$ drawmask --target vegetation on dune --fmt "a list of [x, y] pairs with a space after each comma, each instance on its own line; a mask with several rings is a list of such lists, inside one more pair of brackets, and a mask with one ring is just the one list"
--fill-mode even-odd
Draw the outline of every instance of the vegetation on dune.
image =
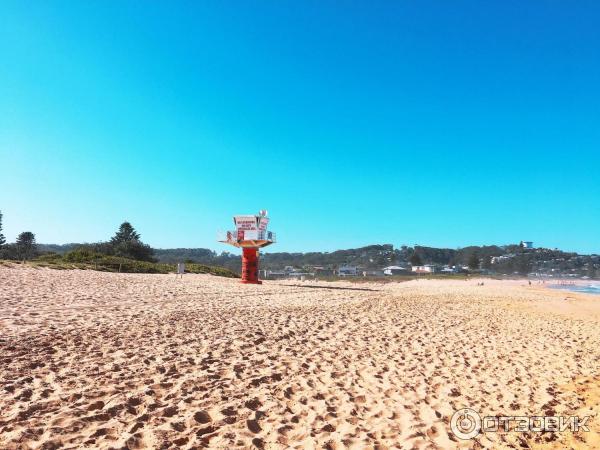
[[[129, 222], [123, 222], [110, 241], [91, 244], [69, 244], [65, 246], [49, 246], [57, 250], [66, 248], [66, 252], [47, 251], [46, 246], [37, 246], [33, 232], [24, 232], [19, 235], [15, 243], [6, 245], [2, 232], [1, 213], [0, 215], [0, 259], [27, 261], [32, 260], [31, 264], [41, 267], [47, 267], [57, 269], [88, 269], [113, 272], [136, 273], [171, 273], [176, 271], [176, 264], [159, 262], [154, 257], [154, 250], [148, 245], [142, 242], [139, 234]], [[185, 268], [187, 273], [202, 273], [228, 277], [239, 277], [236, 273], [226, 268], [206, 264], [188, 263]]]
[[3, 243], [0, 247], [0, 259], [17, 260], [26, 261], [34, 258], [38, 255], [38, 251], [34, 233], [28, 231], [20, 233], [15, 243], [7, 244]]
[[[129, 222], [124, 222], [110, 241], [93, 244], [82, 245], [62, 255], [54, 254], [45, 255], [37, 259], [41, 264], [45, 263], [49, 266], [70, 264], [75, 267], [105, 271], [131, 273], [170, 273], [176, 271], [176, 264], [160, 263], [154, 258], [154, 250], [148, 245], [141, 242], [140, 235]], [[186, 273], [204, 273], [227, 277], [238, 277], [234, 272], [225, 268], [202, 264], [186, 264]]]
[[122, 258], [144, 262], [153, 263], [158, 262], [154, 255], [154, 250], [148, 245], [142, 242], [139, 234], [129, 222], [123, 222], [112, 238], [108, 241], [89, 244], [67, 244], [63, 246], [49, 245], [51, 246], [36, 246], [36, 253], [48, 254], [52, 255], [54, 253], [63, 255], [67, 262], [83, 262], [89, 255], [93, 254], [107, 257]]
[[123, 222], [116, 233], [110, 241], [111, 242], [105, 244], [106, 253], [127, 258], [129, 258], [141, 261], [156, 262], [154, 255], [154, 251], [149, 245], [142, 243], [140, 235], [129, 222]]
[[[104, 271], [110, 272], [133, 273], [162, 273], [160, 274], [172, 273], [176, 271], [176, 264], [159, 263], [137, 260], [94, 252], [86, 248], [80, 248], [62, 255], [51, 253], [43, 255], [34, 260], [33, 264], [37, 266], [61, 269], [69, 269], [73, 268]], [[210, 274], [225, 277], [238, 278], [237, 274], [225, 268], [205, 265], [201, 264], [186, 264], [186, 273]]]

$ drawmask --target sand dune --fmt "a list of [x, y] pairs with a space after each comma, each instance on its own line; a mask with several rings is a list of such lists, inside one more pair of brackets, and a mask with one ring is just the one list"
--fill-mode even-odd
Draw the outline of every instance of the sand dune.
[[582, 295], [556, 292], [516, 282], [436, 281], [381, 284], [266, 282], [261, 286], [240, 285], [234, 280], [202, 275], [186, 275], [183, 280], [167, 275], [142, 275], [0, 267], [0, 448], [282, 448], [376, 449], [395, 448], [599, 448], [597, 419], [590, 420], [591, 433], [486, 433], [471, 441], [461, 441], [450, 432], [449, 419], [458, 408], [470, 407], [485, 415], [524, 415], [597, 414], [600, 382], [600, 301]]

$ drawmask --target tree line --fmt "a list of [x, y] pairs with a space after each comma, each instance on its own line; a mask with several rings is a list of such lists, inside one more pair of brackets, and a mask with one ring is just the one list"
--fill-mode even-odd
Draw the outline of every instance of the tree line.
[[[484, 270], [491, 273], [510, 274], [519, 273], [525, 275], [533, 271], [568, 273], [576, 272], [594, 278], [598, 273], [600, 257], [593, 255], [585, 257], [572, 253], [540, 248], [533, 250], [526, 249], [519, 245], [493, 246], [472, 246], [456, 249], [419, 246], [394, 248], [390, 243], [328, 252], [289, 253], [285, 252], [263, 253], [261, 259], [261, 268], [279, 270], [285, 267], [308, 268], [319, 266], [334, 268], [344, 265], [354, 265], [364, 268], [380, 268], [390, 265], [408, 265], [417, 266], [425, 264], [466, 266], [472, 271]], [[77, 261], [90, 260], [104, 255], [122, 257], [139, 261], [169, 263], [184, 262], [224, 267], [236, 272], [240, 271], [240, 256], [226, 251], [218, 253], [208, 249], [190, 248], [166, 249], [153, 249], [142, 241], [140, 235], [129, 222], [123, 222], [110, 240], [91, 244], [45, 245], [37, 245], [34, 233], [27, 231], [19, 234], [15, 243], [7, 244], [2, 231], [2, 215], [0, 211], [0, 259], [25, 260], [53, 252], [63, 254], [70, 260]], [[508, 257], [497, 259], [492, 265], [492, 258], [504, 255]]]
[[[117, 256], [140, 261], [155, 262], [158, 260], [154, 257], [154, 250], [148, 245], [141, 241], [141, 236], [129, 222], [125, 221], [119, 227], [115, 234], [109, 241], [90, 244], [80, 244], [74, 249], [69, 252], [75, 254], [93, 254]], [[17, 260], [24, 261], [33, 259], [37, 257], [42, 253], [39, 249], [36, 240], [35, 234], [30, 231], [25, 231], [19, 234], [14, 243], [7, 243], [5, 237], [2, 232], [2, 223], [3, 215], [0, 211], [0, 259]]]
[[37, 250], [35, 237], [34, 233], [27, 231], [20, 233], [17, 237], [15, 243], [7, 243], [5, 237], [2, 232], [3, 228], [2, 224], [3, 216], [2, 212], [0, 210], [0, 259], [4, 259], [27, 260], [37, 256]]

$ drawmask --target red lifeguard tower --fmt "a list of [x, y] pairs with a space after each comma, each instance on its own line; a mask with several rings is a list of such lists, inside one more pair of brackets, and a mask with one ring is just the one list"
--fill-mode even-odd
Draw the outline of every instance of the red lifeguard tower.
[[266, 210], [261, 210], [258, 215], [246, 215], [234, 216], [233, 219], [236, 230], [223, 232], [219, 236], [218, 241], [240, 248], [242, 248], [242, 277], [241, 282], [247, 284], [262, 284], [258, 277], [259, 265], [259, 249], [276, 242], [275, 233], [267, 231], [269, 220]]

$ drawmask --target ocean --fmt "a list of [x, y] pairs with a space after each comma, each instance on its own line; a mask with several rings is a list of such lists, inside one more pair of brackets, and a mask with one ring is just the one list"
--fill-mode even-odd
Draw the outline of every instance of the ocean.
[[584, 293], [600, 295], [600, 284], [596, 283], [591, 284], [587, 285], [555, 285], [551, 288], [567, 290], [569, 291]]

